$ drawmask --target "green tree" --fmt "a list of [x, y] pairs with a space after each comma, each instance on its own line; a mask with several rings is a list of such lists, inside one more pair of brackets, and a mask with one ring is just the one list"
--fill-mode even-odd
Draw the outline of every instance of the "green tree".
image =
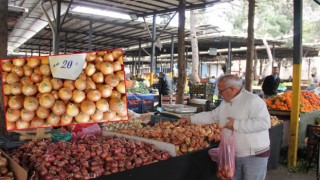
[[[256, 2], [255, 25], [255, 34], [256, 38], [261, 38], [281, 40], [287, 41], [287, 45], [292, 45], [293, 27], [293, 0], [260, 0]], [[304, 0], [303, 11], [303, 18], [304, 22], [303, 27], [303, 43], [319, 43], [320, 39], [320, 35], [318, 32], [320, 25], [320, 6], [316, 4], [313, 0]], [[248, 0], [239, 0], [237, 4], [232, 7], [232, 11], [225, 11], [226, 18], [233, 26], [232, 34], [242, 35], [246, 34], [247, 28]]]

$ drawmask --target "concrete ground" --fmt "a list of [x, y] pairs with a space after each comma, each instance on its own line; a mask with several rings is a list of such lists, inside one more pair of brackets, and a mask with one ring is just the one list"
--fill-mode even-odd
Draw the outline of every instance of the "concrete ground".
[[264, 180], [316, 180], [316, 172], [314, 169], [309, 171], [308, 173], [305, 173], [305, 171], [294, 172], [290, 171], [287, 167], [282, 164], [279, 164], [278, 168], [273, 170], [269, 170], [267, 173], [266, 179]]

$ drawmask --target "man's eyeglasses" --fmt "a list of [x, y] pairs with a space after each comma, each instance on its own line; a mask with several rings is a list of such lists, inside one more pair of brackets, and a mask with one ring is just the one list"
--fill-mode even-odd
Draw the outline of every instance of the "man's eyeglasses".
[[218, 88], [219, 94], [221, 94], [226, 90], [231, 87], [226, 87], [228, 88], [224, 88], [223, 90], [219, 90]]

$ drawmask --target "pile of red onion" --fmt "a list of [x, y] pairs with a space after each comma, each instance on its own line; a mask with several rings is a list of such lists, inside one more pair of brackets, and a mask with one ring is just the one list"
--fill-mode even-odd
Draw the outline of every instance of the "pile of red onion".
[[10, 156], [23, 167], [27, 169], [32, 179], [91, 179], [103, 175], [107, 175], [111, 174], [156, 162], [170, 158], [170, 156], [168, 152], [157, 150], [153, 144], [144, 143], [144, 142], [109, 136], [96, 137], [92, 136], [85, 139], [74, 142], [60, 142], [54, 143], [48, 140], [38, 141], [32, 141], [27, 143], [10, 153]]

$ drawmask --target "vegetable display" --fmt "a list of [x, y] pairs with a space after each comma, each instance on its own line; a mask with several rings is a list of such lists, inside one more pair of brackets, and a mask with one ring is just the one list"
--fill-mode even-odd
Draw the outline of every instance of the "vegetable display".
[[[290, 111], [292, 106], [292, 102], [291, 101], [292, 97], [292, 93], [291, 91], [287, 91], [286, 93], [280, 94], [276, 96], [272, 96], [266, 99], [266, 102], [268, 109], [275, 110], [286, 111]], [[320, 96], [316, 94], [313, 92], [306, 91], [302, 91], [300, 95], [300, 111], [303, 112], [309, 112], [313, 111], [318, 110], [320, 109]]]
[[52, 78], [48, 57], [35, 57], [6, 60], [2, 60], [3, 85], [4, 99], [7, 130], [23, 129], [53, 126], [58, 126], [79, 123], [86, 123], [105, 122], [111, 120], [128, 120], [127, 116], [126, 93], [125, 89], [123, 65], [122, 50], [115, 50], [111, 51], [107, 51], [91, 52], [86, 54], [86, 60], [82, 72], [76, 80], [67, 80]]
[[134, 130], [126, 129], [120, 129], [116, 132], [127, 134], [148, 138], [162, 140], [162, 141], [174, 144], [176, 147], [177, 156], [183, 154], [202, 149], [209, 146], [213, 142], [220, 142], [220, 128], [219, 124], [205, 125], [186, 124], [182, 124], [179, 122], [173, 122], [173, 123], [166, 121], [158, 123], [154, 126], [146, 126], [142, 128]]
[[271, 116], [271, 126], [273, 127], [283, 123], [283, 120], [279, 120], [276, 116]]
[[128, 114], [129, 120], [127, 121], [113, 122], [103, 123], [102, 126], [104, 130], [111, 131], [116, 131], [119, 129], [127, 129], [134, 130], [142, 128], [142, 123], [146, 124], [150, 121], [152, 113], [139, 114], [134, 112], [130, 110], [128, 110]]
[[133, 88], [129, 88], [125, 89], [128, 91], [126, 92], [133, 93], [138, 93], [145, 94], [149, 94], [150, 92], [142, 81], [137, 81], [134, 86]]
[[32, 175], [31, 179], [79, 179], [90, 179], [98, 177], [102, 175], [108, 175], [163, 160], [169, 159], [170, 157], [169, 153], [156, 149], [154, 145], [139, 141], [135, 141], [127, 139], [110, 136], [90, 136], [88, 138], [73, 142], [67, 142], [61, 141], [57, 143], [54, 143], [48, 140], [40, 141], [31, 141], [14, 150], [10, 155], [14, 161], [15, 161], [28, 171], [30, 176]]

